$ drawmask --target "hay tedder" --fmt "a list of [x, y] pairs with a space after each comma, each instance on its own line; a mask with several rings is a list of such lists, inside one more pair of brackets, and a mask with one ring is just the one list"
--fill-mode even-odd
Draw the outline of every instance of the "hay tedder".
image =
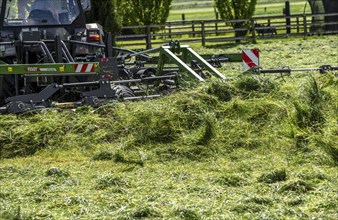
[[[181, 46], [176, 40], [158, 48], [138, 52], [112, 46], [112, 37], [110, 33], [104, 33], [101, 25], [94, 23], [86, 24], [84, 12], [90, 9], [90, 0], [0, 0], [0, 113], [19, 113], [31, 110], [47, 108], [74, 108], [82, 105], [97, 106], [112, 100], [131, 100], [153, 98], [175, 91], [181, 85], [201, 81], [206, 77], [214, 76], [222, 79], [226, 78], [214, 68], [219, 67], [221, 62], [229, 60], [224, 57], [218, 57], [206, 60], [187, 46]], [[156, 57], [147, 55], [156, 52]]]

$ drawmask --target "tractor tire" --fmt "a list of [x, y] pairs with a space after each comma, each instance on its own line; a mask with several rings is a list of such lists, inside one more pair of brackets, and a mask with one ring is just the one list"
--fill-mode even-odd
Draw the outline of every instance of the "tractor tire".
[[15, 82], [15, 75], [1, 75], [0, 78], [0, 106], [2, 106], [6, 104], [5, 100], [9, 97], [15, 96], [16, 95]]
[[122, 99], [128, 97], [135, 97], [134, 93], [133, 92], [129, 87], [121, 85], [117, 85], [113, 87], [113, 91], [114, 89], [116, 93], [115, 94], [117, 98], [118, 99]]

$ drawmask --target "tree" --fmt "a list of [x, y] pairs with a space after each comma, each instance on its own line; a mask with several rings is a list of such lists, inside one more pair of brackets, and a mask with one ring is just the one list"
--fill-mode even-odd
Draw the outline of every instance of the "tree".
[[[253, 16], [257, 2], [257, 0], [214, 0], [216, 8], [217, 8], [220, 15], [223, 20], [234, 20], [249, 19]], [[246, 27], [250, 24], [247, 22], [231, 22], [230, 25], [235, 29]], [[241, 36], [245, 33], [237, 31], [236, 34], [236, 38], [237, 36]]]
[[90, 11], [86, 13], [87, 21], [88, 22], [97, 23], [103, 26], [104, 31], [107, 32], [111, 32], [114, 36], [119, 34], [121, 32], [122, 26], [122, 19], [121, 14], [123, 13], [119, 13], [117, 9], [119, 7], [118, 2], [122, 2], [118, 0], [101, 0], [99, 1], [92, 1], [91, 9]]
[[[330, 13], [338, 13], [338, 1], [336, 0], [307, 0], [310, 4], [311, 8], [313, 14]], [[328, 23], [332, 23], [330, 24], [325, 25], [325, 29], [328, 30], [333, 31], [338, 30], [338, 24], [336, 23], [338, 20], [338, 16], [324, 16], [324, 20], [322, 16], [317, 16], [312, 18], [312, 22], [313, 24], [311, 28], [311, 31], [320, 31], [322, 26], [323, 20]]]
[[168, 17], [171, 6], [172, 0], [123, 0], [122, 7], [124, 10], [124, 16], [123, 20], [124, 24], [129, 25], [144, 25], [161, 24], [165, 23]]
[[[150, 25], [163, 24], [168, 18], [172, 0], [123, 0], [122, 7], [124, 9], [123, 18], [123, 25]], [[133, 30], [136, 32], [140, 32], [140, 31], [149, 36], [150, 32], [154, 31], [159, 28], [153, 28], [149, 29]], [[147, 36], [146, 40], [147, 48], [151, 48], [149, 43], [150, 39]]]

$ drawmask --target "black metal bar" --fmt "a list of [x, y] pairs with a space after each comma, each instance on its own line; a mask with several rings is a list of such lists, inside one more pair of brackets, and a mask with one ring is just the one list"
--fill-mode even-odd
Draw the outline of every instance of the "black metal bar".
[[139, 82], [155, 80], [169, 79], [177, 77], [177, 76], [173, 74], [173, 75], [158, 76], [146, 77], [138, 79], [123, 80], [111, 81], [107, 80], [103, 80], [88, 82], [69, 83], [65, 83], [61, 85], [60, 86], [60, 87], [67, 88], [77, 87], [94, 86], [98, 86], [102, 84], [102, 81], [105, 81], [105, 84], [109, 84], [107, 83], [114, 84], [121, 84], [126, 83]]
[[111, 85], [109, 81], [110, 80], [100, 80], [99, 83], [99, 88], [95, 89], [90, 91], [84, 92], [80, 95], [83, 97], [89, 97], [106, 98], [115, 98], [116, 91], [112, 89]]
[[292, 69], [288, 68], [280, 69], [266, 69], [266, 70], [258, 68], [253, 68], [248, 71], [250, 71], [254, 73], [262, 74], [273, 73], [284, 73], [291, 74], [291, 72], [311, 71], [318, 71], [321, 73], [325, 73], [328, 71], [333, 71], [338, 70], [338, 66], [324, 65], [323, 65], [318, 68], [298, 68]]
[[3, 46], [8, 45], [14, 45], [15, 42], [13, 41], [9, 42], [0, 42], [0, 45], [5, 45]]
[[81, 42], [82, 41], [68, 40], [64, 40], [64, 42], [72, 43], [73, 44], [77, 44], [91, 46], [101, 48], [105, 48], [105, 45], [93, 43]]
[[59, 63], [63, 63], [62, 48], [62, 46], [60, 36], [56, 36], [55, 39], [55, 52], [56, 62]]
[[7, 107], [0, 107], [0, 114], [4, 114], [8, 113]]
[[[70, 63], [71, 61], [67, 55], [66, 56], [66, 51], [62, 48], [61, 50], [63, 55], [65, 55], [64, 58], [65, 58], [67, 63]], [[73, 60], [73, 62], [74, 62], [74, 61]]]
[[120, 84], [136, 82], [141, 82], [151, 80], [157, 80], [168, 79], [178, 77], [175, 75], [168, 75], [164, 76], [160, 76], [146, 77], [138, 79], [123, 80], [113, 81], [111, 82], [113, 83]]
[[59, 91], [60, 88], [61, 87], [54, 83], [47, 86], [47, 87], [40, 92], [26, 95], [21, 95], [10, 97], [6, 99], [6, 102], [17, 102], [17, 101], [29, 103], [33, 102], [34, 103], [44, 102], [45, 101], [58, 91]]
[[257, 71], [260, 73], [264, 73], [262, 74], [269, 73], [291, 73], [291, 69], [272, 69], [262, 70], [262, 69]]
[[69, 59], [69, 62], [74, 62], [74, 60], [65, 43], [63, 42], [65, 41], [61, 41], [62, 46], [62, 50], [65, 56], [66, 58], [67, 56], [67, 62]]
[[[40, 48], [44, 50], [44, 51], [48, 57], [48, 59], [49, 59], [55, 63], [55, 62], [49, 50], [44, 41], [23, 41], [23, 44], [28, 44], [30, 45], [35, 44], [39, 44]], [[54, 42], [53, 40], [52, 42]]]
[[100, 84], [100, 82], [98, 81], [93, 81], [91, 82], [86, 82], [70, 83], [65, 83], [61, 85], [61, 87], [66, 88], [80, 87], [93, 86], [99, 86]]
[[111, 32], [107, 32], [109, 33], [106, 33], [105, 46], [105, 53], [106, 57], [113, 57], [112, 42], [112, 36]]
[[53, 63], [55, 63], [55, 61], [50, 52], [48, 48], [44, 42], [42, 41], [24, 41], [23, 44], [30, 44], [28, 45], [34, 44], [38, 44], [41, 50], [48, 59]]
[[15, 89], [15, 94], [18, 95], [19, 95], [19, 77], [16, 73], [14, 77]]

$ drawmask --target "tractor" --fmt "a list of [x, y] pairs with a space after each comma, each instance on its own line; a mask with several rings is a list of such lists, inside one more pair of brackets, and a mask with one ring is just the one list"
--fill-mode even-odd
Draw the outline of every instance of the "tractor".
[[[190, 80], [183, 73], [187, 73], [193, 80], [204, 81], [202, 72], [206, 70], [220, 78], [226, 78], [215, 69], [213, 64], [219, 67], [220, 60], [205, 60], [187, 46], [180, 46], [179, 42], [175, 41], [155, 49], [138, 52], [112, 46], [112, 37], [110, 33], [105, 33], [101, 25], [94, 23], [86, 23], [85, 14], [91, 7], [91, 0], [0, 0], [0, 113], [20, 113], [33, 110], [56, 107], [62, 108], [67, 107], [71, 108], [83, 105], [98, 106], [108, 101], [115, 100], [131, 100], [158, 97], [164, 94], [170, 93], [177, 88], [180, 80]], [[146, 53], [158, 51], [160, 55], [155, 59]], [[178, 57], [177, 53], [181, 53], [185, 60], [183, 61]], [[164, 66], [171, 61], [174, 65]], [[148, 63], [156, 65], [148, 67]], [[186, 62], [192, 63], [190, 67]]]

